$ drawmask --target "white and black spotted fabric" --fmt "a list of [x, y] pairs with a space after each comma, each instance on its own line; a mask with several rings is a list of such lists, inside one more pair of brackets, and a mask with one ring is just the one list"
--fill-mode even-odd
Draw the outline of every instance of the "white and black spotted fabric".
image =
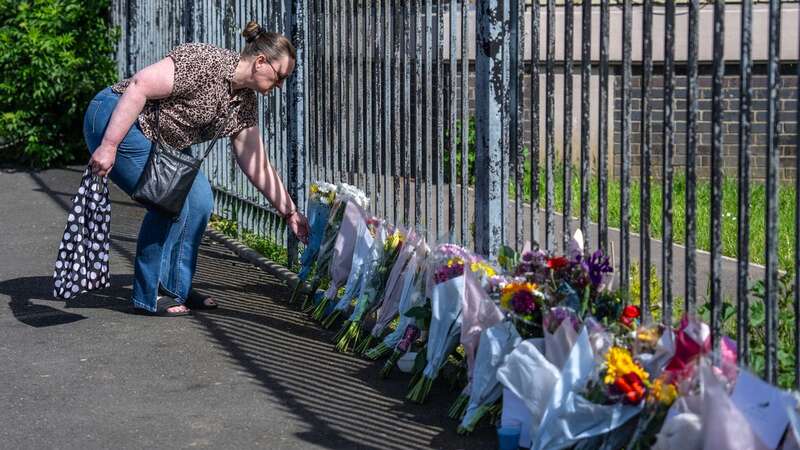
[[72, 205], [59, 249], [54, 272], [54, 296], [63, 299], [70, 299], [81, 293], [109, 286], [109, 242], [111, 205], [108, 198], [108, 179], [92, 176], [91, 169], [87, 167], [77, 193], [72, 200]]

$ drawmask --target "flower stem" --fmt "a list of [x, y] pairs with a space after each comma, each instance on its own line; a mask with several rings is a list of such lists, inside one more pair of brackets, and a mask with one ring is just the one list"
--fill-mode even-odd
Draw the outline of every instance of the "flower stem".
[[408, 394], [406, 399], [413, 402], [421, 404], [425, 402], [432, 386], [433, 380], [425, 376], [423, 376], [414, 386]]
[[392, 349], [386, 346], [384, 342], [380, 342], [378, 345], [370, 349], [364, 353], [365, 357], [371, 360], [375, 360], [379, 359], [389, 353]]
[[358, 354], [362, 354], [366, 353], [373, 343], [375, 338], [371, 333], [366, 338], [362, 339], [355, 347], [354, 353]]
[[397, 362], [403, 354], [399, 351], [395, 350], [386, 362], [380, 372], [380, 377], [384, 379], [389, 377]]
[[323, 328], [328, 329], [332, 327], [332, 326], [337, 320], [341, 314], [342, 310], [336, 309], [323, 319], [321, 324]]
[[344, 353], [349, 351], [359, 339], [361, 332], [361, 321], [354, 321], [349, 323], [347, 327], [345, 332], [339, 340], [336, 346], [337, 350]]
[[321, 320], [328, 305], [330, 300], [325, 295], [321, 301], [316, 307], [313, 311], [312, 315], [312, 319], [319, 321]]
[[448, 413], [448, 417], [452, 419], [460, 419], [464, 414], [467, 405], [469, 400], [469, 395], [462, 393], [457, 398], [454, 402], [450, 409]]

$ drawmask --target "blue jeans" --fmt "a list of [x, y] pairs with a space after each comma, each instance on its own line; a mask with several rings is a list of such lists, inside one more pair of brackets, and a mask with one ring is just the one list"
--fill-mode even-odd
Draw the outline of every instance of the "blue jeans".
[[[213, 199], [210, 183], [201, 171], [194, 182], [179, 217], [175, 220], [150, 209], [146, 214], [138, 234], [132, 299], [135, 307], [155, 312], [159, 285], [183, 304], [188, 296], [195, 271], [199, 246], [213, 207]], [[152, 142], [144, 136], [137, 121], [128, 132], [118, 147], [114, 166], [109, 175], [110, 179], [125, 192], [130, 195], [133, 191], [149, 157]], [[112, 113], [120, 97], [107, 87], [97, 94], [90, 103], [84, 118], [84, 136], [90, 153], [94, 152], [100, 144]]]

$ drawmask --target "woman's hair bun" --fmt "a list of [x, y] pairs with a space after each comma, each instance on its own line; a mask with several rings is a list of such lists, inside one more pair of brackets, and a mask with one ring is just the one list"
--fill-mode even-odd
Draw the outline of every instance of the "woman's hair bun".
[[245, 39], [247, 43], [254, 41], [258, 37], [262, 30], [261, 26], [255, 21], [251, 19], [245, 26], [241, 34]]

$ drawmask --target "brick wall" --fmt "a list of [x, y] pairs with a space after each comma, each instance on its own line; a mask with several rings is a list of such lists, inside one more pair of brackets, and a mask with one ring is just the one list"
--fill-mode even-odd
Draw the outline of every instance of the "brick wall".
[[[779, 134], [778, 138], [781, 180], [793, 180], [795, 176], [796, 142], [798, 132], [797, 113], [797, 70], [795, 65], [785, 65], [782, 70], [779, 98]], [[754, 67], [752, 79], [753, 94], [752, 98], [751, 159], [751, 177], [755, 180], [762, 180], [766, 177], [767, 123], [768, 96], [766, 66], [761, 65]], [[723, 83], [723, 170], [726, 176], [736, 176], [738, 164], [739, 105], [740, 101], [738, 67], [727, 67]], [[698, 83], [699, 93], [697, 119], [698, 144], [695, 163], [698, 177], [705, 178], [709, 177], [711, 166], [712, 118], [712, 84], [711, 67], [701, 67]], [[651, 102], [652, 106], [652, 138], [651, 175], [657, 178], [661, 176], [664, 139], [663, 130], [664, 113], [663, 86], [664, 78], [659, 69], [652, 78]], [[686, 164], [686, 125], [687, 113], [685, 73], [679, 73], [675, 80], [675, 144], [674, 163], [677, 170], [683, 170]], [[632, 79], [632, 93], [631, 168], [634, 175], [639, 175], [640, 156], [642, 137], [640, 125], [641, 113], [641, 73], [636, 69]], [[614, 94], [614, 155], [615, 173], [619, 173], [621, 161], [622, 76], [615, 78]]]

